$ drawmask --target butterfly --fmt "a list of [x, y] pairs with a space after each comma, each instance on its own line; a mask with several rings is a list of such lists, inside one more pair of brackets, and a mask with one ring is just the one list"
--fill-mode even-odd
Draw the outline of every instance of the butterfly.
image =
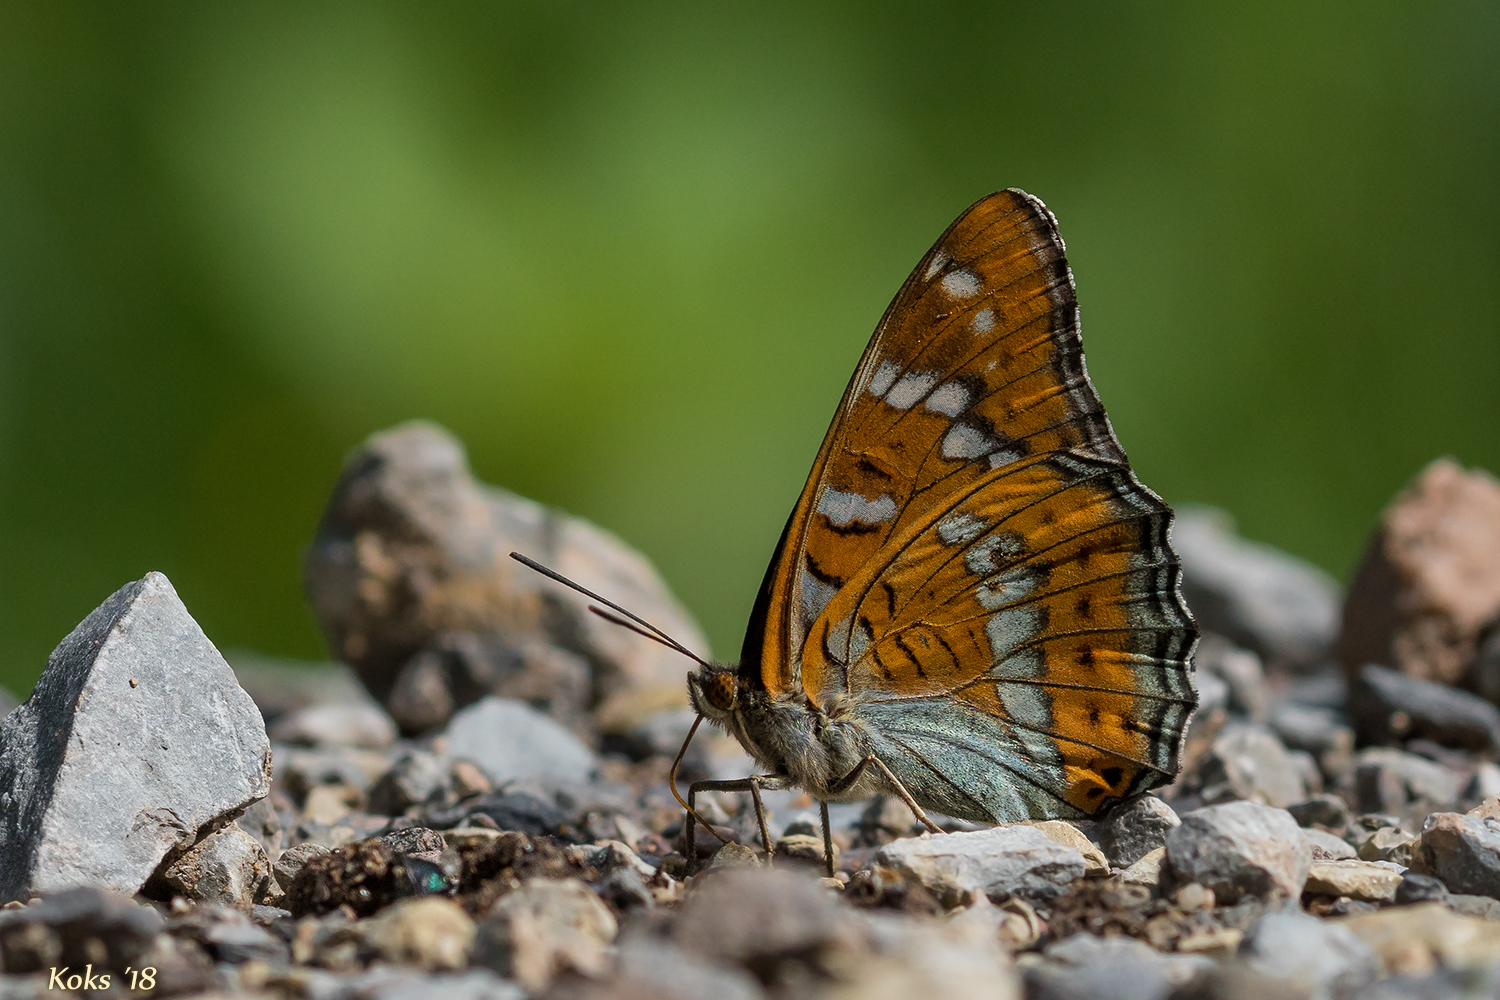
[[[767, 843], [761, 788], [800, 787], [821, 803], [828, 857], [827, 802], [896, 794], [934, 831], [926, 811], [987, 823], [1090, 817], [1176, 777], [1185, 731], [1197, 701], [1190, 663], [1198, 632], [1180, 593], [1180, 563], [1170, 544], [1171, 510], [1134, 475], [1087, 374], [1080, 338], [1075, 287], [1055, 218], [1039, 199], [1013, 188], [984, 198], [965, 211], [922, 258], [882, 317], [850, 381], [764, 576], [737, 664], [699, 662], [687, 680], [697, 717], [732, 734], [767, 773], [734, 782], [696, 782], [685, 804], [692, 825], [694, 792], [711, 789], [752, 791]], [[647, 635], [694, 655], [613, 603]]]

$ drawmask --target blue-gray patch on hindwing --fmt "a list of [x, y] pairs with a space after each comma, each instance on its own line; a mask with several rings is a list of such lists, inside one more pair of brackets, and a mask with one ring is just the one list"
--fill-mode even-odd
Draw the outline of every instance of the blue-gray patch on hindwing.
[[1083, 814], [1063, 798], [1068, 785], [1061, 759], [1051, 742], [1042, 754], [1027, 744], [1036, 740], [1038, 734], [1029, 734], [953, 699], [939, 698], [863, 703], [858, 711], [868, 723], [872, 748], [915, 795], [950, 815], [990, 822], [1013, 822], [1029, 818], [1052, 817], [1077, 818]]

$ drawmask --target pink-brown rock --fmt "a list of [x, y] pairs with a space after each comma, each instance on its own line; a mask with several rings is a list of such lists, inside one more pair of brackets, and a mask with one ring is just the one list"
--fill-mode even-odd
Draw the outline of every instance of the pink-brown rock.
[[522, 699], [577, 729], [586, 729], [621, 700], [684, 700], [687, 659], [588, 613], [588, 600], [508, 558], [517, 550], [644, 617], [694, 650], [708, 651], [701, 632], [645, 558], [591, 523], [473, 479], [461, 442], [433, 423], [411, 422], [373, 435], [348, 459], [306, 559], [307, 593], [332, 648], [408, 733], [439, 729], [455, 711], [489, 694]]
[[1476, 656], [1476, 644], [1486, 627], [1500, 618], [1500, 482], [1484, 470], [1467, 470], [1445, 457], [1430, 464], [1386, 510], [1345, 601], [1338, 657], [1351, 673], [1370, 662], [1392, 666], [1413, 677], [1453, 684], [1463, 682]]

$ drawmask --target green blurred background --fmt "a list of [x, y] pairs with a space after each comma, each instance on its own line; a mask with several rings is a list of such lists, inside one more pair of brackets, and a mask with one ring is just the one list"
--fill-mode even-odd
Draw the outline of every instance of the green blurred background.
[[506, 3], [86, 4], [62, 1], [0, 7], [0, 681], [25, 693], [57, 640], [116, 586], [160, 568], [218, 645], [310, 658], [327, 654], [301, 593], [300, 560], [346, 452], [369, 432], [417, 415], [440, 420], [466, 440], [480, 476], [595, 519], [649, 554], [708, 628], [716, 654], [733, 657], [763, 567], [857, 356], [898, 283], [957, 212], [992, 189], [1021, 185], [1058, 214], [1080, 290], [1090, 370], [1136, 467], [1168, 501], [1217, 503], [1236, 513], [1243, 529], [1346, 576], [1381, 505], [1437, 454], [1500, 470], [1500, 9], [1491, 3], [1371, 4], [652, 4]]

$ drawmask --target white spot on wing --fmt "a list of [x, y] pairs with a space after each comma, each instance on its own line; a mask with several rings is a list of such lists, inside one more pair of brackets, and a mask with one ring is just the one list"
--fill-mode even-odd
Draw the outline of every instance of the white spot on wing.
[[972, 426], [960, 423], [952, 426], [944, 437], [941, 448], [942, 457], [949, 459], [974, 459], [989, 453], [996, 443], [987, 435]]
[[904, 376], [885, 395], [886, 402], [893, 407], [899, 409], [907, 409], [928, 394], [937, 382], [938, 377], [935, 373], [913, 372]]
[[858, 494], [826, 488], [820, 496], [817, 509], [828, 517], [834, 525], [842, 527], [856, 521], [868, 524], [877, 524], [889, 521], [896, 514], [896, 504], [890, 496], [884, 495], [874, 500], [869, 500]]
[[967, 408], [969, 401], [969, 390], [959, 382], [949, 382], [940, 386], [931, 393], [924, 404], [926, 408], [950, 417], [955, 417]]
[[991, 645], [992, 661], [1003, 660], [1039, 632], [1042, 618], [1040, 609], [1033, 605], [1001, 609], [989, 618], [986, 629]]
[[[1023, 566], [1015, 569], [986, 579], [976, 588], [976, 598], [986, 610], [994, 610], [1013, 604], [1022, 599], [1035, 589], [1037, 582], [1036, 575], [1027, 567]], [[966, 569], [969, 564], [966, 558]]]
[[974, 575], [984, 577], [993, 574], [1007, 561], [1020, 553], [1023, 547], [1020, 538], [1012, 532], [1004, 532], [984, 539], [976, 543], [965, 555], [965, 567]]
[[978, 279], [973, 273], [962, 270], [955, 270], [945, 275], [941, 281], [942, 288], [951, 296], [957, 298], [970, 298], [979, 291], [980, 284]]
[[[1049, 728], [1053, 720], [1051, 698], [1043, 689], [1032, 685], [1008, 684], [1002, 683], [997, 684], [997, 693], [1011, 719], [1025, 727]], [[1024, 731], [1016, 733], [1033, 754], [1037, 751], [1031, 744], [1041, 734], [1033, 734], [1032, 739], [1027, 739]], [[1050, 739], [1040, 737], [1049, 753], [1047, 759], [1056, 756], [1057, 752]]]
[[946, 264], [949, 259], [945, 253], [938, 251], [933, 257], [923, 276], [924, 280], [929, 280]]
[[938, 522], [936, 526], [939, 538], [942, 543], [949, 546], [966, 545], [984, 533], [988, 527], [986, 522], [971, 514], [961, 512], [949, 515]]
[[972, 321], [972, 327], [976, 332], [983, 333], [991, 332], [994, 328], [995, 324], [995, 318], [993, 310], [986, 308], [977, 313]]
[[872, 394], [878, 397], [884, 395], [894, 382], [897, 375], [900, 371], [900, 366], [891, 361], [886, 360], [881, 362], [871, 380], [869, 387]]
[[1019, 461], [1024, 457], [1020, 452], [1013, 449], [1002, 449], [990, 453], [988, 459], [990, 467], [993, 469]]

